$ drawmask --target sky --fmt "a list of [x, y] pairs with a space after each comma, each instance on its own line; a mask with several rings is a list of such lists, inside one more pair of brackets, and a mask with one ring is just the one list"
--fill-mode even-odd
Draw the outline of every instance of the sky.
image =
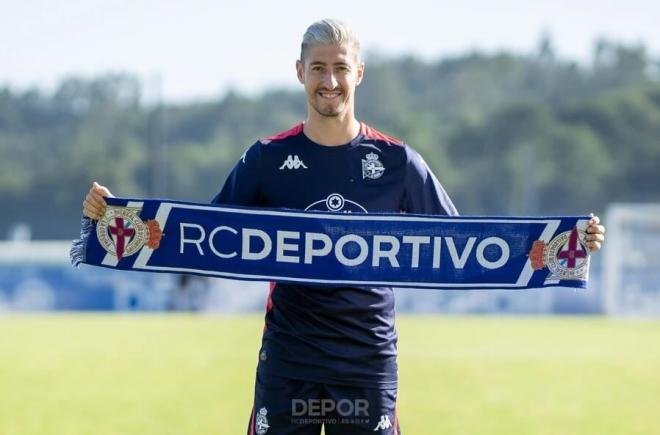
[[18, 90], [36, 87], [51, 92], [60, 80], [72, 75], [85, 77], [118, 72], [134, 74], [145, 83], [145, 92], [172, 102], [217, 98], [232, 89], [247, 93], [258, 93], [269, 87], [297, 87], [294, 68], [302, 35], [309, 24], [321, 18], [330, 17], [344, 20], [358, 32], [364, 50], [391, 56], [408, 53], [426, 60], [455, 55], [474, 50], [528, 52], [535, 49], [542, 34], [549, 33], [560, 56], [587, 63], [596, 39], [602, 36], [630, 44], [643, 43], [653, 55], [660, 55], [660, 2], [655, 0], [572, 0], [433, 1], [425, 0], [381, 1], [363, 0], [306, 1], [138, 0], [66, 0], [59, 2], [39, 0], [0, 0], [0, 87], [8, 86]]

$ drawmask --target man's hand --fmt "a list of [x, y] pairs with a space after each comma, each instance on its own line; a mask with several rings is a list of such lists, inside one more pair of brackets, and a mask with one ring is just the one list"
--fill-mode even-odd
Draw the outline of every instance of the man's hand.
[[591, 219], [586, 230], [587, 234], [585, 238], [586, 244], [590, 251], [594, 252], [600, 249], [605, 239], [604, 235], [606, 231], [605, 227], [602, 225], [600, 225], [600, 220], [598, 216], [594, 216], [592, 212]]
[[107, 205], [104, 198], [115, 196], [104, 186], [100, 185], [94, 181], [83, 203], [83, 215], [88, 217], [94, 220], [98, 220], [102, 217], [106, 210]]

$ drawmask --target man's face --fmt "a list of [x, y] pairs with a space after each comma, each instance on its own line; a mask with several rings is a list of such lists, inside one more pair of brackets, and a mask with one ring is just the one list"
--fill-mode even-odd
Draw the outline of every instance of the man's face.
[[353, 109], [355, 87], [361, 82], [365, 65], [360, 63], [358, 53], [353, 49], [345, 45], [314, 45], [308, 49], [304, 60], [296, 63], [298, 79], [304, 85], [309, 105], [321, 116], [334, 117], [344, 114]]

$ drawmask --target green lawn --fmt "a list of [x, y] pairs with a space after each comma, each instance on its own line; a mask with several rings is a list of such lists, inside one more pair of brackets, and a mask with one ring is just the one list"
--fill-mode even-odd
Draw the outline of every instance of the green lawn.
[[[261, 316], [221, 317], [162, 315], [70, 315], [0, 316], [0, 435], [89, 435], [244, 434], [251, 406], [255, 365], [262, 324]], [[399, 317], [400, 378], [399, 413], [405, 435], [442, 434], [549, 434], [609, 435], [660, 434], [660, 322], [611, 320], [592, 318]]]

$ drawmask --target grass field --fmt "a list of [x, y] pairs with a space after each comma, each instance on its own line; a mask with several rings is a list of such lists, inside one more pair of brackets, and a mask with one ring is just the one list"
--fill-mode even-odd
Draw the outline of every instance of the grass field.
[[[78, 315], [0, 316], [0, 435], [66, 435], [89, 434], [152, 435], [243, 434], [251, 407], [256, 359], [262, 324], [261, 316], [221, 317], [158, 315]], [[622, 321], [594, 318], [399, 317], [400, 382], [399, 411], [405, 435], [442, 434], [487, 434], [510, 435], [527, 434], [660, 435], [660, 322]]]

